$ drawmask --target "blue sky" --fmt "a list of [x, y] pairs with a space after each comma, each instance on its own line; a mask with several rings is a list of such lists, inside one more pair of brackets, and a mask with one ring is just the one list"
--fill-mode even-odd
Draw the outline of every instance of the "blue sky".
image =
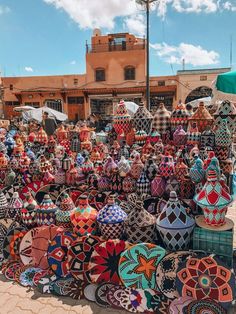
[[[3, 75], [8, 76], [33, 75], [50, 75], [78, 73], [85, 73], [85, 42], [90, 39], [94, 27], [100, 27], [103, 33], [122, 32], [129, 31], [141, 36], [145, 33], [145, 17], [141, 8], [136, 5], [134, 0], [14, 0], [0, 0], [0, 69]], [[224, 67], [229, 66], [230, 43], [230, 35], [233, 39], [233, 65], [235, 69], [236, 62], [236, 0], [160, 0], [159, 6], [153, 6], [150, 21], [151, 25], [150, 30], [150, 69], [151, 75], [170, 75], [182, 68], [182, 59], [185, 59], [186, 69]]]

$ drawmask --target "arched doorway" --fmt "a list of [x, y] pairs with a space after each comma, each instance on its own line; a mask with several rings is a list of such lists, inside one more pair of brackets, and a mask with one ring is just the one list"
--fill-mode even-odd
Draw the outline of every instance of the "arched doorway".
[[185, 103], [188, 103], [194, 100], [206, 97], [212, 96], [212, 89], [206, 86], [203, 86], [199, 87], [195, 89], [190, 92], [185, 100]]

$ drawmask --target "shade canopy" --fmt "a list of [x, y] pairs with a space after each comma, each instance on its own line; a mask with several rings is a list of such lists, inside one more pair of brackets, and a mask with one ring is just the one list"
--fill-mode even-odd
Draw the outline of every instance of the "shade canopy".
[[224, 93], [232, 94], [236, 94], [236, 71], [233, 71], [229, 72], [223, 73], [217, 76], [216, 87], [218, 91], [220, 91]]
[[35, 108], [31, 106], [17, 106], [19, 107], [15, 107], [13, 110], [13, 111], [18, 112], [24, 112], [32, 110], [36, 109]]
[[47, 112], [49, 115], [49, 117], [52, 117], [60, 121], [66, 121], [68, 118], [69, 117], [65, 114], [45, 106], [43, 107], [42, 107], [25, 112], [22, 113], [24, 118], [27, 120], [29, 120], [33, 119], [39, 121], [37, 122], [42, 122], [42, 117], [44, 112]]
[[133, 117], [139, 107], [136, 103], [129, 101], [125, 101], [125, 103], [127, 110], [131, 117]]

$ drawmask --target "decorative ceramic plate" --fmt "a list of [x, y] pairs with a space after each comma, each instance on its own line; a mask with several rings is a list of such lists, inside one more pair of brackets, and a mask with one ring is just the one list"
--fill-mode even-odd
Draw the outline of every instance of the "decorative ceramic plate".
[[95, 302], [96, 300], [95, 296], [95, 292], [98, 286], [99, 285], [93, 284], [88, 284], [84, 289], [84, 294], [85, 298], [89, 301]]
[[121, 304], [120, 300], [123, 293], [123, 291], [125, 288], [125, 287], [120, 285], [116, 285], [112, 287], [111, 287], [107, 294], [107, 299], [111, 307], [115, 309], [123, 309], [121, 305]]
[[84, 289], [86, 286], [87, 285], [83, 282], [78, 280], [73, 280], [69, 285], [68, 290], [69, 288], [69, 291], [68, 296], [72, 298], [73, 299], [80, 300], [84, 298]]
[[22, 239], [27, 232], [23, 227], [17, 227], [8, 231], [4, 240], [3, 245], [3, 255], [6, 260], [11, 259], [15, 260], [20, 259], [19, 253], [19, 249], [20, 243]]
[[92, 282], [97, 283], [112, 283], [117, 284], [121, 283], [120, 278], [118, 271], [118, 266], [121, 254], [125, 250], [130, 247], [129, 243], [121, 240], [115, 239], [117, 240], [109, 240], [100, 244], [95, 247], [90, 260], [88, 267], [90, 274]]
[[121, 279], [123, 283], [126, 287], [130, 287], [134, 289], [157, 289], [156, 280], [156, 270], [157, 266], [161, 260], [165, 255], [165, 250], [162, 248], [156, 245], [148, 243], [143, 243], [141, 244], [134, 245], [121, 254], [121, 257], [119, 263], [119, 274]]
[[212, 300], [208, 299], [209, 300], [199, 300], [197, 301], [195, 300], [190, 303], [186, 306], [185, 306], [183, 310], [183, 314], [193, 314], [197, 313], [202, 314], [206, 313], [209, 314], [227, 314], [227, 312], [221, 305], [216, 302]]
[[46, 275], [39, 280], [37, 285], [37, 289], [43, 294], [50, 294], [51, 292], [51, 287], [53, 283], [54, 282], [58, 279], [56, 275], [54, 274], [48, 274], [50, 275]]
[[34, 276], [37, 272], [41, 270], [42, 269], [31, 267], [29, 268], [28, 268], [20, 274], [20, 276], [19, 280], [21, 285], [26, 287], [30, 286], [28, 287], [32, 287], [34, 286], [34, 282], [33, 280]]
[[185, 307], [194, 300], [192, 297], [181, 297], [172, 301], [170, 306], [169, 309], [169, 313], [172, 314], [183, 314], [183, 311], [184, 307]]
[[38, 228], [34, 228], [34, 229], [29, 230], [24, 236], [21, 241], [19, 251], [21, 260], [24, 265], [28, 265], [32, 264], [33, 260], [32, 253], [32, 245], [33, 237], [35, 237], [36, 236], [38, 232]]
[[95, 247], [105, 241], [100, 238], [92, 235], [87, 235], [89, 236], [84, 236], [75, 241], [71, 244], [71, 246], [68, 251], [68, 260], [70, 272], [75, 279], [79, 280], [83, 280], [91, 283], [90, 272], [88, 269], [88, 265], [90, 261], [90, 259]]
[[47, 253], [50, 242], [54, 239], [56, 235], [63, 232], [65, 230], [61, 227], [56, 226], [52, 225], [49, 225], [51, 226], [42, 226], [38, 228], [38, 232], [34, 235], [32, 243], [32, 253], [34, 266], [38, 267], [44, 270], [50, 269], [49, 268], [48, 260], [47, 256]]
[[96, 290], [95, 293], [95, 300], [98, 305], [104, 307], [108, 307], [110, 305], [107, 299], [107, 297], [108, 291], [115, 285], [108, 283], [104, 283], [100, 285], [99, 285]]
[[177, 290], [181, 296], [188, 296], [192, 297], [196, 300], [201, 300], [205, 299], [210, 298], [216, 301], [220, 304], [226, 309], [230, 307], [236, 295], [236, 287], [235, 276], [231, 269], [220, 260], [213, 256], [198, 257], [191, 257], [184, 262], [180, 264], [179, 268], [177, 272], [176, 280], [176, 284]]
[[68, 259], [67, 255], [68, 249], [75, 240], [77, 236], [73, 234], [67, 231], [68, 232], [61, 233], [55, 236], [53, 240], [51, 241], [49, 245], [47, 254], [48, 256], [48, 263], [50, 267], [53, 271], [59, 277], [66, 277], [69, 273], [69, 268]]
[[11, 280], [9, 281], [14, 281], [15, 279], [15, 274], [18, 269], [22, 267], [23, 264], [21, 262], [17, 261], [13, 261], [12, 263], [8, 265], [9, 266], [5, 268], [3, 273], [6, 279]]
[[177, 251], [179, 252], [175, 252], [167, 254], [160, 262], [157, 267], [156, 272], [156, 282], [159, 289], [167, 298], [174, 299], [179, 297], [179, 293], [177, 292], [175, 283], [176, 279], [176, 273], [178, 269], [180, 264], [185, 261], [189, 256], [193, 256], [195, 254], [188, 251]]
[[67, 278], [61, 278], [55, 281], [51, 284], [51, 293], [60, 296], [68, 296], [70, 292], [70, 287], [71, 283], [75, 281], [75, 279], [71, 277]]

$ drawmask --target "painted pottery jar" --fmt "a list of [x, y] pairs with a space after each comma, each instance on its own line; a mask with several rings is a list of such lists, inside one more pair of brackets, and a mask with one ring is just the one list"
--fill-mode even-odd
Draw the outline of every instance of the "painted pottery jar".
[[165, 245], [168, 250], [173, 251], [184, 250], [188, 248], [190, 242], [191, 234], [194, 228], [195, 224], [195, 220], [186, 214], [186, 210], [177, 197], [176, 192], [172, 191], [170, 194], [170, 197], [166, 205], [163, 209], [156, 222], [156, 226]]
[[187, 112], [186, 107], [184, 104], [180, 103], [181, 104], [178, 104], [176, 108], [172, 111], [170, 119], [172, 133], [173, 132], [174, 132], [177, 128], [179, 125], [183, 125], [182, 126], [185, 131], [187, 131], [188, 122], [190, 115], [188, 111]]
[[54, 176], [55, 183], [58, 184], [65, 184], [66, 182], [66, 172], [61, 168], [59, 168], [56, 172]]
[[69, 167], [71, 168], [66, 172], [66, 184], [70, 186], [75, 186], [77, 184], [78, 180], [78, 170], [73, 164]]
[[182, 125], [178, 125], [174, 133], [173, 134], [173, 141], [176, 146], [181, 146], [186, 144], [187, 140], [187, 134], [183, 128]]
[[189, 124], [189, 125], [187, 133], [187, 144], [190, 145], [195, 145], [200, 143], [200, 140], [201, 134], [198, 129], [197, 124], [198, 123], [192, 122], [190, 123]]
[[156, 163], [156, 161], [154, 157], [149, 157], [145, 163], [144, 168], [145, 173], [149, 181], [152, 181], [155, 177], [158, 172], [158, 167]]
[[82, 142], [81, 143], [81, 150], [85, 150], [89, 152], [89, 154], [92, 150], [92, 144], [90, 140], [86, 140]]
[[130, 114], [129, 116], [124, 100], [123, 102], [123, 100], [118, 104], [113, 120], [113, 126], [117, 134], [119, 134], [121, 130], [123, 130], [126, 136], [130, 131], [132, 127], [131, 120]]
[[236, 126], [236, 108], [234, 103], [227, 100], [225, 100], [219, 105], [217, 110], [214, 115], [216, 125], [220, 126], [222, 121], [222, 120], [226, 119], [228, 128], [232, 135], [235, 130]]
[[67, 193], [64, 193], [62, 196], [60, 204], [60, 208], [57, 209], [56, 214], [56, 223], [58, 226], [62, 226], [64, 228], [68, 230], [72, 230], [73, 228], [70, 217], [71, 212], [75, 209], [75, 207], [74, 203], [70, 197]]
[[46, 225], [50, 225], [55, 224], [56, 220], [56, 212], [58, 209], [58, 208], [53, 202], [48, 194], [45, 194], [45, 195], [42, 202], [37, 210], [37, 225], [39, 226]]
[[196, 157], [194, 164], [190, 169], [189, 174], [189, 175], [193, 183], [197, 184], [203, 181], [205, 177], [205, 171], [203, 165], [203, 161], [198, 157]]
[[167, 130], [169, 130], [170, 126], [170, 118], [171, 114], [170, 113], [166, 108], [163, 102], [159, 105], [159, 107], [155, 113], [153, 121], [152, 128], [157, 131], [160, 135], [166, 134]]
[[173, 157], [169, 155], [164, 155], [162, 158], [162, 160], [159, 166], [159, 174], [164, 177], [167, 178], [174, 174], [175, 169], [174, 164]]
[[137, 181], [137, 189], [136, 191], [137, 193], [142, 195], [143, 194], [150, 194], [151, 192], [151, 185], [149, 180], [146, 174], [145, 170], [143, 170], [140, 176]]
[[156, 197], [162, 197], [165, 192], [166, 184], [166, 182], [165, 178], [158, 174], [157, 174], [155, 178], [152, 180], [151, 185], [151, 196]]
[[140, 102], [139, 107], [135, 113], [133, 117], [133, 121], [134, 127], [136, 130], [144, 130], [148, 135], [149, 133], [152, 125], [153, 117], [151, 114], [147, 109], [144, 104], [144, 103]]
[[122, 156], [120, 161], [118, 163], [118, 167], [119, 175], [122, 177], [126, 177], [126, 176], [130, 171], [131, 168], [130, 165], [129, 161], [123, 156]]
[[93, 208], [89, 205], [87, 196], [81, 195], [79, 198], [78, 207], [71, 212], [70, 216], [73, 227], [74, 233], [75, 233], [79, 236], [83, 236], [89, 234], [95, 234], [96, 232], [97, 227], [96, 225], [97, 213], [96, 209]]
[[129, 173], [123, 180], [122, 184], [122, 188], [125, 193], [131, 193], [135, 192], [137, 187], [136, 185], [136, 181]]
[[216, 144], [216, 146], [225, 147], [229, 147], [232, 141], [231, 134], [227, 126], [227, 120], [225, 119], [223, 120], [222, 120], [216, 132], [215, 138]]
[[226, 190], [219, 180], [219, 175], [217, 169], [209, 169], [207, 173], [207, 181], [204, 186], [200, 193], [195, 196], [194, 199], [197, 205], [199, 205], [203, 210], [205, 221], [208, 224], [212, 226], [220, 226], [225, 224], [225, 216], [229, 205], [232, 201], [232, 197]]
[[179, 158], [175, 166], [175, 174], [176, 178], [180, 181], [187, 175], [188, 175], [188, 166], [184, 163], [182, 158]]
[[125, 231], [127, 238], [128, 241], [132, 243], [153, 243], [155, 239], [156, 235], [156, 229], [155, 222], [156, 218], [147, 211], [146, 211], [142, 205], [142, 202], [135, 202], [137, 203], [133, 204], [131, 212], [128, 215], [125, 221]]
[[160, 138], [157, 143], [154, 145], [155, 155], [158, 155], [163, 154], [164, 150], [164, 146], [162, 141]]
[[43, 181], [45, 185], [54, 183], [55, 182], [55, 178], [53, 174], [48, 171], [46, 171], [43, 176]]
[[7, 212], [7, 217], [17, 221], [21, 218], [21, 210], [23, 207], [23, 203], [20, 197], [18, 192], [14, 192], [9, 204], [9, 206]]
[[195, 186], [194, 184], [188, 175], [181, 179], [181, 181], [179, 181], [180, 185], [180, 194], [179, 194], [181, 199], [189, 199], [193, 198], [193, 197], [195, 193]]
[[114, 195], [110, 195], [108, 199], [108, 201], [107, 205], [100, 210], [97, 217], [98, 226], [101, 233], [101, 236], [105, 239], [109, 240], [110, 239], [121, 239], [123, 235], [124, 229], [124, 221], [127, 217], [127, 215], [115, 202], [115, 197]]
[[36, 141], [42, 145], [46, 145], [48, 142], [48, 138], [47, 134], [42, 127], [41, 127], [37, 133], [36, 136]]
[[138, 179], [140, 176], [144, 168], [144, 166], [140, 158], [140, 154], [138, 154], [140, 153], [136, 154], [134, 160], [131, 165], [131, 169], [130, 172], [133, 178]]
[[207, 128], [212, 126], [214, 120], [213, 118], [207, 109], [204, 104], [204, 102], [200, 102], [198, 107], [196, 111], [194, 113], [189, 119], [190, 123], [194, 121], [197, 125], [199, 132], [202, 132], [207, 129]]
[[167, 179], [166, 184], [165, 191], [165, 195], [169, 197], [171, 192], [171, 191], [175, 191], [178, 196], [180, 192], [180, 185], [179, 181], [175, 175], [172, 175], [174, 176], [171, 176]]
[[140, 146], [144, 145], [146, 141], [148, 136], [146, 132], [143, 130], [138, 130], [137, 132], [136, 130], [135, 136], [135, 140], [136, 144], [140, 145]]

